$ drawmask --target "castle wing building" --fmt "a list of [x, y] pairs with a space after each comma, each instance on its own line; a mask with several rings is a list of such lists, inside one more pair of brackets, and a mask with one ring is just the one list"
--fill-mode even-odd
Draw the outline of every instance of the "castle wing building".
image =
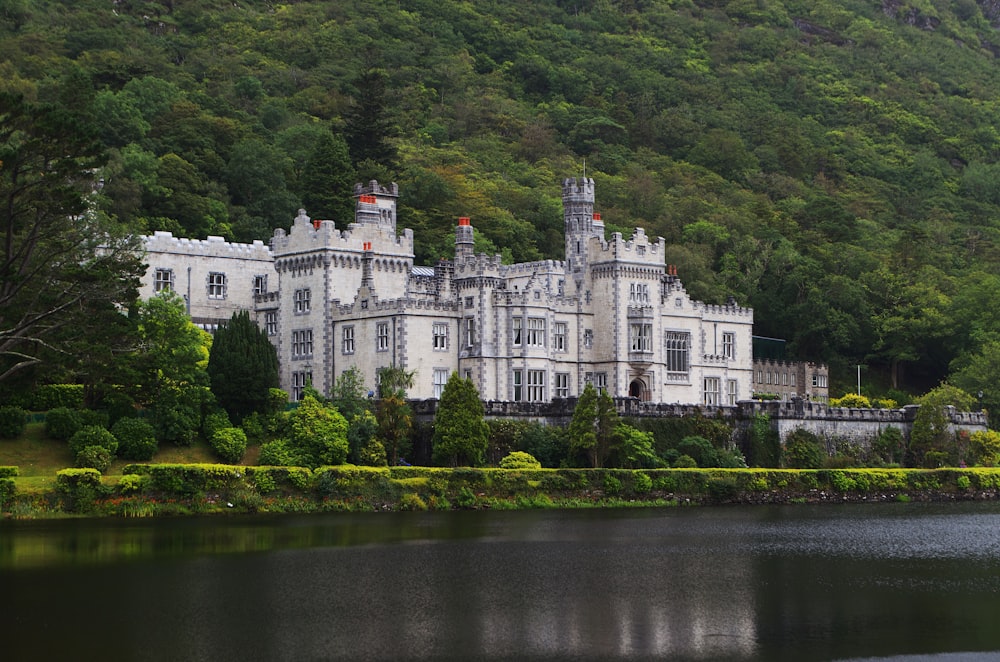
[[[595, 182], [587, 177], [564, 180], [565, 259], [504, 265], [497, 255], [474, 254], [474, 228], [469, 218], [457, 219], [454, 257], [429, 267], [414, 265], [413, 232], [396, 228], [397, 187], [372, 182], [355, 188], [356, 217], [342, 229], [333, 220], [313, 220], [302, 210], [288, 231], [277, 229], [271, 241], [267, 286], [247, 304], [278, 349], [281, 385], [297, 399], [307, 383], [326, 393], [343, 371], [356, 367], [374, 391], [379, 368], [398, 367], [414, 373], [413, 399], [438, 398], [452, 372], [472, 380], [484, 400], [542, 402], [579, 395], [588, 382], [611, 395], [655, 402], [728, 406], [752, 396], [753, 363], [751, 346], [753, 311], [731, 300], [722, 306], [691, 300], [674, 269], [665, 263], [663, 237], [652, 240], [639, 228], [627, 239], [617, 232], [607, 238], [601, 216], [595, 212]], [[256, 263], [241, 272], [240, 281], [263, 270]]]

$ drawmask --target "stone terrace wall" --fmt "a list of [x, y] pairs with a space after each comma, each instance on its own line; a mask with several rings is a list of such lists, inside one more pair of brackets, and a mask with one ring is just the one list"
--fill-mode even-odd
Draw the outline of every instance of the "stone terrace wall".
[[[733, 425], [738, 437], [742, 437], [757, 415], [766, 414], [782, 441], [795, 429], [805, 429], [826, 440], [844, 440], [866, 446], [887, 427], [896, 427], [908, 438], [919, 406], [913, 405], [898, 409], [867, 409], [831, 407], [825, 404], [798, 399], [787, 401], [742, 401], [735, 407], [722, 406], [716, 407], [642, 402], [631, 398], [616, 398], [615, 402], [620, 416], [633, 418], [656, 417], [677, 417], [699, 415], [726, 419]], [[490, 401], [485, 403], [486, 419], [511, 418], [564, 426], [570, 422], [577, 399], [569, 398], [544, 403]], [[987, 430], [987, 416], [981, 412], [959, 412], [949, 406], [950, 427], [953, 431], [964, 430], [970, 432]], [[432, 422], [438, 400], [411, 401], [415, 416], [422, 422]]]

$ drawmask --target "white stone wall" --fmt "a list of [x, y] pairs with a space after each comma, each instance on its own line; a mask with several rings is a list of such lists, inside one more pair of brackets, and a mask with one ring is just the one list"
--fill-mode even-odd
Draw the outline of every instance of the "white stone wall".
[[[169, 232], [159, 231], [143, 238], [148, 268], [141, 282], [140, 297], [147, 299], [156, 293], [156, 270], [171, 273], [173, 289], [187, 300], [191, 317], [197, 323], [210, 329], [221, 322], [227, 321], [236, 310], [253, 310], [255, 277], [264, 277], [268, 290], [277, 288], [277, 275], [274, 269], [274, 260], [269, 248], [261, 241], [245, 244], [226, 242], [222, 237], [210, 236], [205, 240], [176, 238]], [[224, 275], [225, 289], [222, 295], [209, 296], [209, 278], [212, 273]]]

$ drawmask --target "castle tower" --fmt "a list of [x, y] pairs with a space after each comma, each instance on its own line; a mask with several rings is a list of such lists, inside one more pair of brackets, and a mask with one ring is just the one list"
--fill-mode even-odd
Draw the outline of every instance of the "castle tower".
[[474, 256], [474, 238], [473, 227], [471, 226], [469, 217], [460, 217], [456, 229], [456, 240], [455, 259], [458, 260]]
[[395, 182], [387, 186], [382, 186], [375, 180], [371, 180], [368, 185], [356, 184], [354, 192], [356, 200], [355, 225], [372, 226], [381, 229], [392, 236], [396, 235], [396, 203], [398, 196], [398, 186]]
[[587, 259], [587, 244], [592, 237], [604, 238], [604, 226], [599, 214], [594, 214], [594, 180], [590, 178], [568, 178], [563, 181], [563, 198], [565, 233], [565, 254], [568, 270], [577, 281], [583, 278]]

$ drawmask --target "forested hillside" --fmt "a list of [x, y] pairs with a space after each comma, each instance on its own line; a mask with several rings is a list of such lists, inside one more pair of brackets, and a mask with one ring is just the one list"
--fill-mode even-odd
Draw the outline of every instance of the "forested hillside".
[[866, 365], [866, 389], [920, 393], [946, 378], [1000, 406], [1000, 304], [1000, 135], [994, 122], [1000, 114], [1000, 3], [971, 0], [538, 0], [527, 2], [437, 0], [264, 2], [253, 0], [0, 0], [0, 90], [70, 106], [81, 129], [94, 126], [111, 157], [103, 170], [102, 205], [107, 214], [137, 231], [165, 229], [184, 236], [224, 235], [235, 240], [267, 239], [274, 227], [288, 227], [298, 207], [346, 227], [353, 181], [396, 180], [401, 190], [400, 225], [415, 229], [421, 262], [452, 254], [455, 217], [471, 216], [479, 234], [478, 248], [518, 260], [562, 257], [561, 178], [586, 173], [597, 181], [598, 206], [611, 231], [641, 226], [669, 241], [668, 256], [693, 296], [713, 302], [732, 294], [755, 309], [756, 334], [787, 339], [794, 355], [832, 363], [834, 395], [853, 386], [856, 363]]

